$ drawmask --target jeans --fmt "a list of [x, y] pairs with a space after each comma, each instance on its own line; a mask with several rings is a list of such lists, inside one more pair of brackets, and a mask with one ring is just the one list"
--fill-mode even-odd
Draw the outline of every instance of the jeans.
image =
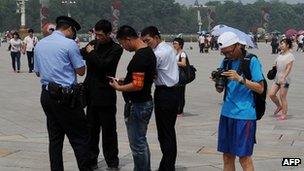
[[132, 103], [130, 111], [130, 115], [126, 118], [125, 119], [128, 135], [130, 146], [132, 152], [134, 163], [134, 171], [147, 171], [151, 170], [150, 161], [150, 152], [146, 137], [147, 129], [149, 121], [150, 120], [153, 109], [153, 104], [152, 100], [147, 102], [139, 103]]
[[17, 64], [17, 71], [20, 71], [20, 59], [21, 53], [19, 52], [11, 52], [12, 63], [12, 67], [15, 72], [16, 70], [16, 62]]

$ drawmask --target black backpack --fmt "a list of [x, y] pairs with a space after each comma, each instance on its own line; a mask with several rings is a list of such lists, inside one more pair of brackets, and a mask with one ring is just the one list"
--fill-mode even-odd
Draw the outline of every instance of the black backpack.
[[[256, 120], [260, 120], [263, 116], [265, 112], [266, 108], [266, 104], [267, 88], [267, 82], [264, 76], [263, 74], [264, 80], [263, 78], [264, 90], [262, 94], [260, 94], [254, 91], [252, 91], [254, 97], [256, 114]], [[257, 57], [256, 55], [252, 54], [248, 53], [250, 54], [246, 54], [246, 56], [241, 60], [239, 70], [237, 71], [240, 76], [243, 73], [246, 79], [251, 80], [252, 77], [250, 69], [250, 64], [252, 57]], [[224, 68], [228, 68], [225, 66], [227, 62], [224, 62]], [[226, 91], [224, 96], [225, 97], [226, 95]]]

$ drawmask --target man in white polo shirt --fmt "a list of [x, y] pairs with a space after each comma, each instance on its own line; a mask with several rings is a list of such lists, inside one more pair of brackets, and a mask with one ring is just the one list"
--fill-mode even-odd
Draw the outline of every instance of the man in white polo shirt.
[[178, 110], [178, 89], [176, 86], [179, 80], [179, 75], [177, 63], [175, 50], [168, 44], [162, 41], [160, 34], [157, 28], [152, 26], [146, 28], [141, 32], [141, 36], [143, 40], [146, 44], [152, 48], [156, 56], [157, 62], [157, 76], [154, 82], [156, 86], [154, 95], [155, 111], [155, 115], [158, 134], [158, 139], [160, 143], [161, 150], [163, 154], [159, 167], [159, 171], [174, 171], [177, 152], [176, 135], [175, 130], [175, 126]]
[[[25, 37], [23, 42], [24, 44], [24, 48], [26, 51], [27, 56], [28, 60], [29, 73], [33, 73], [32, 72], [34, 65], [34, 48], [38, 41], [38, 38], [32, 33], [34, 33], [33, 29], [29, 29], [28, 31], [29, 35]], [[25, 55], [25, 52], [24, 53]]]

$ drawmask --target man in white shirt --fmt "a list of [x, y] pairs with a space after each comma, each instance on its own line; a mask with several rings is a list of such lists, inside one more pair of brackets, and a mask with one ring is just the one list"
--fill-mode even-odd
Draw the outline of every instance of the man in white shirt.
[[300, 50], [303, 50], [303, 41], [304, 35], [300, 35], [300, 37], [299, 35], [297, 41], [298, 39], [298, 45], [297, 52], [300, 48]]
[[156, 68], [157, 70], [157, 76], [154, 82], [156, 86], [154, 95], [155, 113], [156, 122], [158, 134], [158, 138], [160, 145], [161, 150], [163, 154], [159, 167], [159, 171], [174, 171], [177, 152], [176, 135], [175, 130], [175, 126], [178, 110], [178, 89], [176, 85], [179, 80], [179, 75], [176, 56], [175, 50], [168, 44], [162, 41], [160, 34], [157, 28], [152, 26], [146, 28], [141, 32], [141, 36], [144, 42], [153, 49], [157, 60]]
[[204, 53], [205, 43], [205, 36], [202, 34], [201, 33], [198, 39], [200, 51], [200, 53]]
[[[26, 52], [27, 54], [28, 61], [29, 73], [33, 73], [32, 72], [34, 65], [34, 48], [38, 41], [38, 38], [32, 33], [34, 33], [33, 29], [29, 29], [28, 31], [29, 35], [25, 37], [23, 42], [24, 44], [24, 48]], [[24, 55], [25, 53], [25, 52], [23, 53]]]

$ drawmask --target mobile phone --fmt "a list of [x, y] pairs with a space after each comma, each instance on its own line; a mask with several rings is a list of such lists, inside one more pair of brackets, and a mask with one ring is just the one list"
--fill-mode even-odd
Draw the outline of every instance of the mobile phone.
[[119, 79], [114, 77], [108, 76], [107, 77], [109, 80], [110, 78], [110, 81], [114, 80], [118, 82], [119, 80]]

